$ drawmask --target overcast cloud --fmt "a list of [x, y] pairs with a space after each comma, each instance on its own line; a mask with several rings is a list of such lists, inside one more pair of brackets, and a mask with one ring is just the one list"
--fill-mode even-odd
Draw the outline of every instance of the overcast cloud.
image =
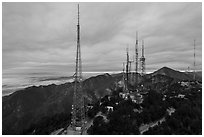
[[[146, 65], [147, 71], [153, 71], [162, 67], [167, 66], [175, 69], [186, 70], [188, 66], [193, 70], [193, 40], [196, 39], [196, 70], [202, 70], [202, 3], [80, 3], [81, 44], [83, 67], [83, 71], [90, 72], [97, 71], [118, 71], [122, 70], [122, 63], [126, 58], [125, 50], [128, 43], [131, 56], [133, 59], [135, 40], [135, 35], [137, 30], [139, 34], [140, 49], [141, 47], [141, 40], [144, 39], [145, 43], [145, 49]], [[42, 73], [46, 72], [71, 74], [74, 70], [76, 47], [76, 34], [77, 12], [77, 3], [3, 3], [3, 18], [2, 22], [3, 40], [2, 48], [3, 60], [3, 74], [11, 74]]]

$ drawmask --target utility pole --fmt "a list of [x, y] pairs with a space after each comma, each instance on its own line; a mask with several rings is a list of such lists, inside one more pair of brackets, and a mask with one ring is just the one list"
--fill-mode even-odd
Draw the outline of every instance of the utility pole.
[[74, 80], [75, 78], [74, 85], [74, 92], [73, 99], [72, 112], [71, 127], [72, 127], [74, 131], [80, 132], [81, 135], [82, 133], [84, 128], [85, 120], [85, 115], [84, 98], [84, 94], [82, 88], [82, 65], [81, 56], [80, 39], [80, 30], [79, 13], [79, 3], [78, 5], [78, 15], [77, 32], [77, 47], [76, 58], [75, 75]]

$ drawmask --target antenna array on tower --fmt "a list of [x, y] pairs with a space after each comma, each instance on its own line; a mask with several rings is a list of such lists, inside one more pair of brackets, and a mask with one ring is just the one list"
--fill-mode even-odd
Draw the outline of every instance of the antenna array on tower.
[[75, 75], [74, 92], [73, 100], [72, 111], [72, 117], [71, 124], [72, 128], [76, 131], [78, 131], [82, 133], [84, 127], [85, 121], [85, 113], [84, 100], [84, 96], [82, 88], [82, 65], [81, 56], [80, 39], [80, 32], [79, 15], [79, 4], [78, 7], [78, 16], [77, 33], [77, 45], [76, 60]]
[[140, 59], [141, 63], [141, 75], [144, 76], [145, 74], [145, 63], [144, 50], [144, 40], [142, 40], [142, 55]]
[[135, 87], [137, 86], [138, 82], [138, 32], [136, 32], [136, 37], [135, 50], [135, 68], [136, 66], [135, 71], [135, 82], [136, 86]]

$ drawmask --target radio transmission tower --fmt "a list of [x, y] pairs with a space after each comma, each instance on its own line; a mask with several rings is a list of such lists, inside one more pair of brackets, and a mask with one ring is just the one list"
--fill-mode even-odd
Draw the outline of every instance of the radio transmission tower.
[[141, 63], [141, 75], [143, 76], [145, 73], [145, 63], [144, 50], [144, 40], [142, 40], [142, 55], [140, 59]]
[[74, 93], [73, 99], [72, 114], [72, 118], [71, 125], [73, 129], [73, 130], [78, 131], [82, 134], [83, 128], [84, 128], [85, 120], [85, 114], [84, 99], [84, 95], [82, 89], [82, 64], [81, 57], [80, 40], [80, 32], [79, 15], [79, 3], [78, 5], [78, 16], [77, 33], [77, 44], [76, 61], [75, 76]]
[[135, 69], [135, 85], [136, 83], [135, 87], [136, 89], [138, 82], [138, 32], [136, 32], [136, 37], [135, 50], [135, 64], [136, 62]]
[[126, 68], [126, 87], [128, 91], [129, 87], [129, 85], [128, 87], [129, 81], [129, 50], [128, 45], [126, 51], [127, 51], [127, 55]]

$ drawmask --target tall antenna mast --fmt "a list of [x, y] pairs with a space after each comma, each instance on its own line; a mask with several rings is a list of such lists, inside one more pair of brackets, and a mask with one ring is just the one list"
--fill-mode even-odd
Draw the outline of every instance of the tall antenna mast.
[[196, 77], [195, 72], [195, 38], [194, 41], [194, 81]]
[[84, 99], [84, 95], [82, 89], [82, 65], [81, 56], [80, 39], [80, 30], [79, 13], [79, 3], [78, 6], [78, 15], [77, 32], [77, 45], [76, 60], [75, 75], [74, 92], [73, 100], [72, 113], [72, 118], [71, 125], [73, 129], [74, 130], [80, 132], [82, 134], [84, 128], [85, 120], [85, 114]]
[[136, 30], [136, 37], [135, 50], [135, 64], [136, 62], [135, 68], [136, 66], [135, 71], [135, 82], [136, 86], [134, 87], [137, 87], [138, 81], [138, 73], [137, 75], [138, 71], [138, 33]]
[[128, 89], [129, 75], [129, 45], [127, 45], [126, 52], [127, 52], [127, 56], [126, 67], [126, 88]]
[[144, 50], [144, 40], [142, 40], [142, 55], [140, 59], [141, 63], [141, 75], [143, 76], [145, 73], [145, 63]]

